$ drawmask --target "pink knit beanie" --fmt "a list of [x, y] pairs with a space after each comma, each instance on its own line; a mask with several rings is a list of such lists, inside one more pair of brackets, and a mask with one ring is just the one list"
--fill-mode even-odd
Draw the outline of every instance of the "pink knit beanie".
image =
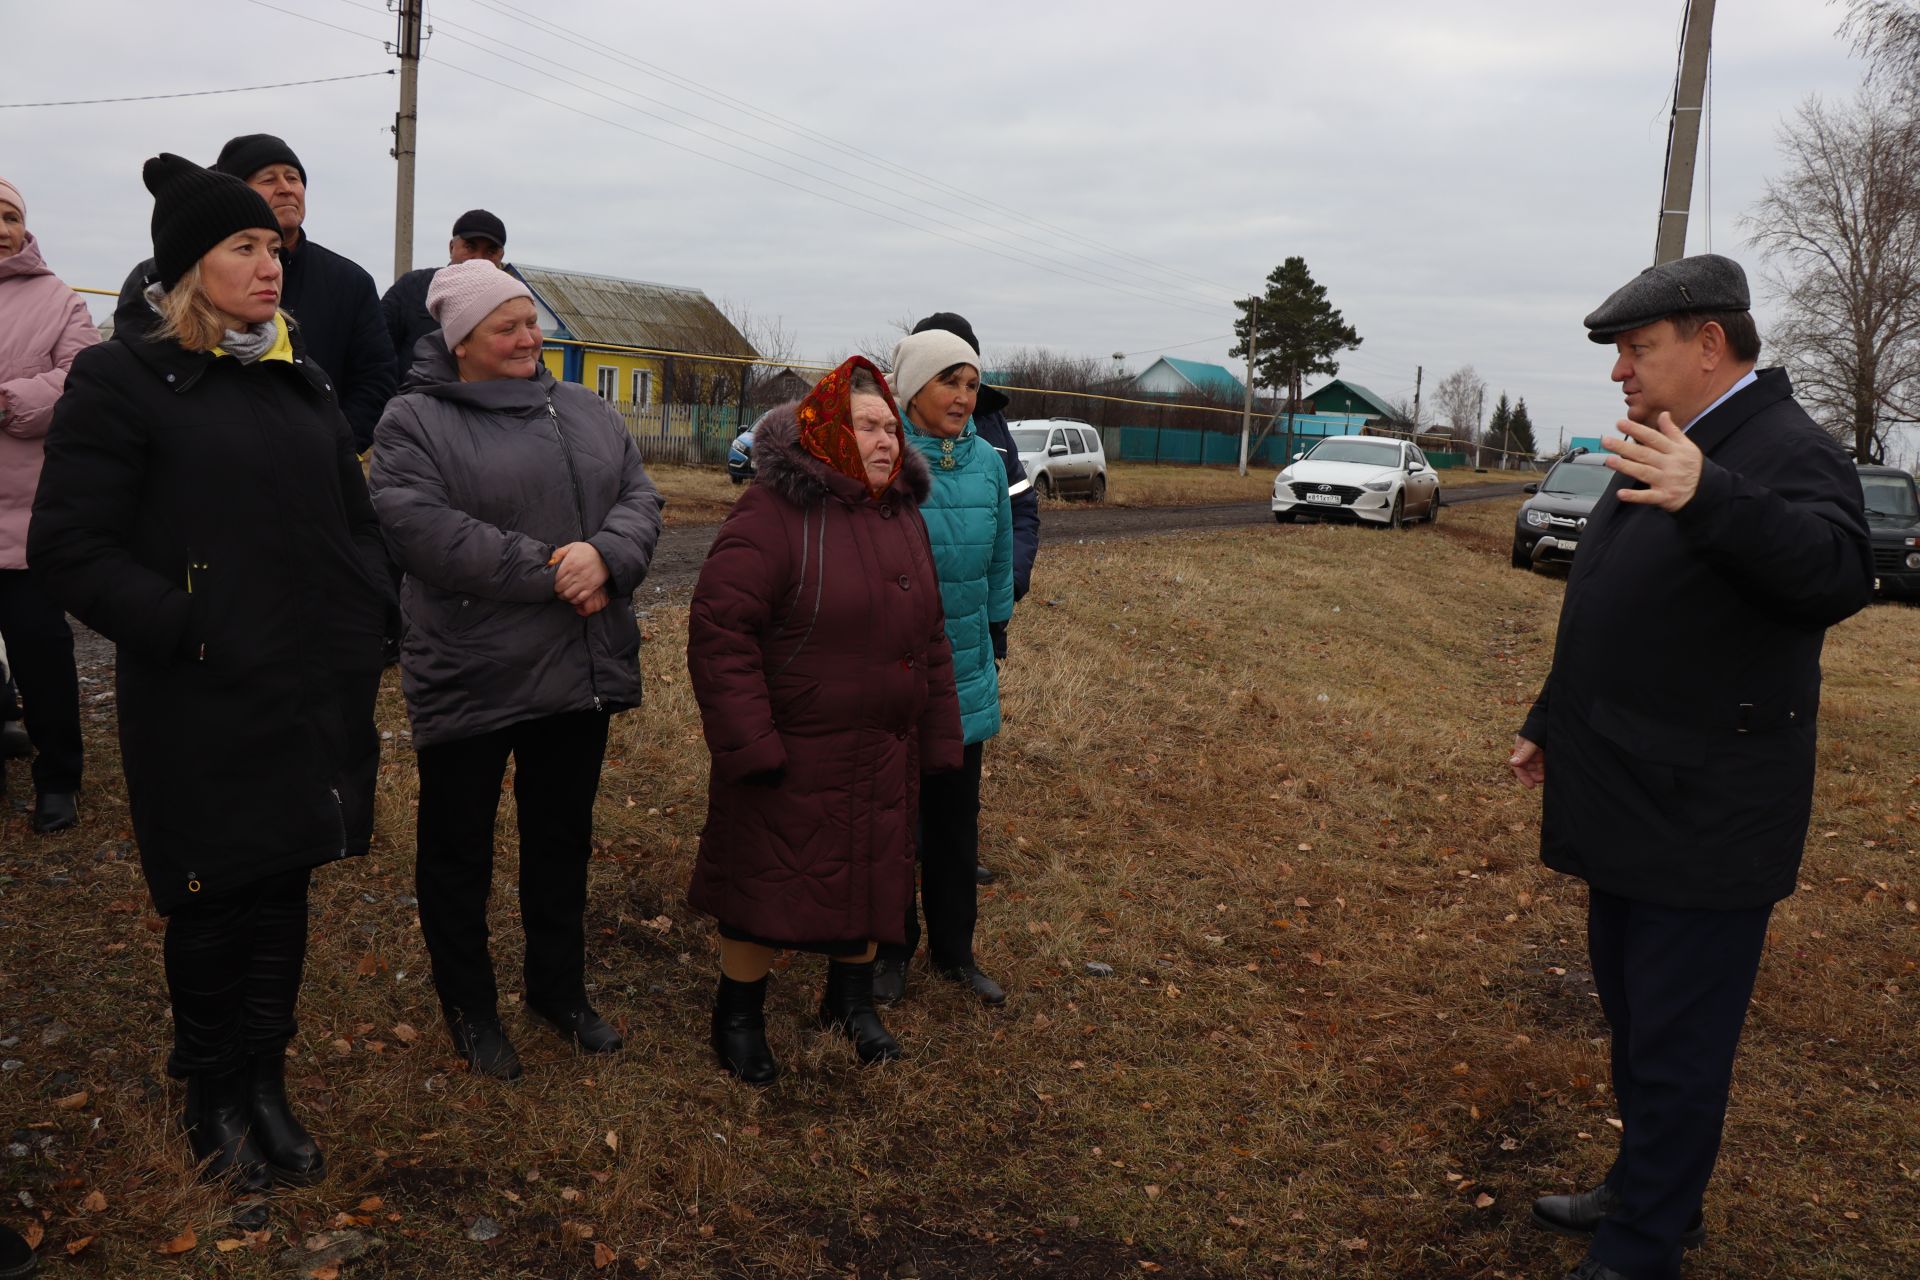
[[427, 295], [428, 310], [441, 327], [443, 339], [449, 351], [464, 341], [495, 308], [514, 298], [532, 298], [529, 289], [515, 276], [486, 259], [472, 259], [438, 268], [432, 280]]
[[0, 201], [5, 201], [13, 204], [20, 212], [23, 221], [26, 219], [27, 212], [25, 203], [17, 188], [3, 178], [0, 178]]

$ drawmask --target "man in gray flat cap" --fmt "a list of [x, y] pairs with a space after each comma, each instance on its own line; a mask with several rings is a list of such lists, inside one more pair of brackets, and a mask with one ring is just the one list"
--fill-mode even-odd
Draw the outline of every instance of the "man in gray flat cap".
[[1732, 1067], [1774, 903], [1794, 891], [1810, 817], [1823, 634], [1870, 600], [1871, 556], [1860, 485], [1847, 455], [1796, 403], [1783, 369], [1755, 370], [1760, 347], [1743, 270], [1729, 258], [1705, 254], [1651, 268], [1617, 291], [1585, 320], [1592, 342], [1613, 344], [1627, 415], [1606, 442], [1616, 479], [1594, 509], [1567, 584], [1551, 670], [1507, 762], [1523, 786], [1543, 786], [1542, 853], [1545, 864], [1589, 883], [1588, 943], [1595, 984], [1611, 1033], [1612, 1080], [1624, 1134], [1614, 1164], [1598, 1188], [1536, 1200], [1532, 1217], [1542, 1228], [1591, 1239], [1590, 1252], [1567, 1280], [1665, 1280], [1678, 1274], [1682, 1251], [1705, 1241], [1702, 1201], [1719, 1149]]

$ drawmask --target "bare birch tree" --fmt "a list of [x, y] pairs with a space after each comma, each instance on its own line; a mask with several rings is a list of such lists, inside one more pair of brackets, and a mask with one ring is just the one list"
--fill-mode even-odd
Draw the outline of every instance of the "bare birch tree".
[[1783, 171], [1768, 182], [1764, 197], [1741, 221], [1767, 262], [1763, 280], [1781, 310], [1771, 339], [1791, 374], [1801, 403], [1862, 461], [1880, 457], [1890, 423], [1920, 417], [1920, 129], [1912, 112], [1885, 90], [1867, 89], [1843, 107], [1809, 99], [1780, 130]]

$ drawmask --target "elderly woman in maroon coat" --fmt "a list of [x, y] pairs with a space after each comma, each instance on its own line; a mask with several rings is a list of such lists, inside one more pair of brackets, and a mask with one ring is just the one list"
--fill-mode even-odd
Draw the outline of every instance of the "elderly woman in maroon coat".
[[762, 1001], [773, 956], [780, 949], [825, 953], [831, 960], [818, 1023], [851, 1039], [862, 1062], [881, 1062], [902, 1053], [872, 1007], [873, 960], [878, 942], [900, 942], [913, 885], [919, 773], [959, 767], [962, 736], [937, 579], [919, 504], [930, 489], [926, 463], [905, 442], [891, 395], [874, 366], [856, 356], [822, 379], [803, 402], [773, 411], [755, 432], [755, 479], [719, 531], [694, 591], [689, 628], [689, 668], [711, 757], [708, 817], [689, 894], [691, 906], [717, 917], [722, 974], [713, 1010], [712, 1045], [723, 1066], [747, 1083], [768, 1084], [779, 1072], [766, 1043]]

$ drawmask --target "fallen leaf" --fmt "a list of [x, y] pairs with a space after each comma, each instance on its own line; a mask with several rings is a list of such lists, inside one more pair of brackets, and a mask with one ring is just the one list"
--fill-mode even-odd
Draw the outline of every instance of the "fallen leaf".
[[356, 1207], [358, 1211], [370, 1213], [380, 1211], [384, 1206], [383, 1198], [376, 1195], [367, 1197], [360, 1201]]
[[1365, 1252], [1369, 1247], [1369, 1241], [1362, 1237], [1355, 1237], [1343, 1241], [1343, 1246], [1352, 1252]]
[[606, 1132], [604, 1142], [610, 1151], [617, 1152], [619, 1147], [619, 1138], [617, 1132], [611, 1129]]
[[94, 1241], [96, 1237], [92, 1235], [87, 1235], [68, 1242], [64, 1247], [68, 1256], [76, 1256], [88, 1248]]
[[90, 1094], [83, 1090], [57, 1099], [54, 1105], [60, 1110], [67, 1111], [79, 1110], [87, 1105]]
[[594, 1267], [598, 1270], [604, 1270], [617, 1259], [616, 1251], [603, 1242], [596, 1242], [594, 1249]]
[[331, 1047], [338, 1054], [344, 1056], [350, 1055], [352, 1051], [352, 1045], [349, 1040], [342, 1038], [331, 1041]]
[[372, 953], [362, 954], [356, 963], [355, 971], [358, 976], [374, 976], [378, 970], [378, 960]]
[[21, 1234], [30, 1249], [37, 1249], [44, 1239], [44, 1230], [39, 1222], [29, 1219]]
[[1149, 1200], [1157, 1200], [1162, 1192], [1161, 1186], [1149, 1184], [1144, 1189], [1146, 1195]]
[[1495, 1202], [1495, 1198], [1490, 1194], [1482, 1191], [1475, 1199], [1473, 1203], [1476, 1208], [1484, 1210], [1491, 1207]]
[[246, 1242], [237, 1238], [223, 1238], [216, 1242], [215, 1247], [218, 1251], [224, 1253], [234, 1251], [243, 1247]]
[[403, 1044], [412, 1045], [419, 1037], [419, 1032], [409, 1024], [403, 1022], [394, 1024], [391, 1030], [392, 1035]]
[[338, 1280], [340, 1273], [338, 1265], [323, 1265], [307, 1272], [308, 1280]]
[[82, 1208], [89, 1213], [97, 1213], [102, 1212], [108, 1207], [108, 1202], [104, 1193], [96, 1189], [88, 1194], [82, 1201]]
[[194, 1230], [189, 1227], [171, 1239], [158, 1246], [156, 1251], [164, 1255], [175, 1256], [189, 1252], [197, 1246], [197, 1236]]

